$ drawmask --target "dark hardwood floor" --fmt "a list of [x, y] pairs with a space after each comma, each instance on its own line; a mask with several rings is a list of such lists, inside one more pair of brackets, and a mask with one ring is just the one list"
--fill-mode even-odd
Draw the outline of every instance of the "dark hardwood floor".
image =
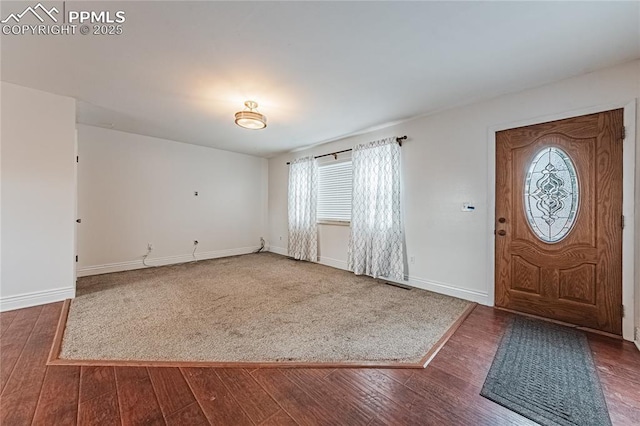
[[[426, 369], [413, 370], [401, 369], [237, 369], [45, 366], [62, 304], [58, 303], [0, 314], [0, 425], [131, 425], [135, 424], [200, 425], [339, 425], [525, 425], [534, 423], [482, 397], [479, 393], [508, 320], [511, 314], [478, 305]], [[633, 344], [595, 335], [588, 336], [614, 425], [640, 425], [640, 354]]]

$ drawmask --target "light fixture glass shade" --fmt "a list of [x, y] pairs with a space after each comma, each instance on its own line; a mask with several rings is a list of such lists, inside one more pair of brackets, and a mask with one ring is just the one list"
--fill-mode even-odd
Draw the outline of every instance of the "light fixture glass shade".
[[249, 110], [240, 111], [235, 114], [235, 123], [239, 126], [247, 129], [256, 130], [265, 128], [267, 119], [264, 115], [256, 111], [258, 104], [253, 101], [246, 101], [245, 105]]

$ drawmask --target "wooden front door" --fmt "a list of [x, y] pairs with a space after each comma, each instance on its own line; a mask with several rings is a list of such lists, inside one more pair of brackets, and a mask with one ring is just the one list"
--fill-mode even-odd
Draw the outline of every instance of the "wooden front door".
[[496, 140], [496, 306], [536, 315], [620, 335], [622, 330], [622, 165], [623, 113], [622, 109], [497, 132]]

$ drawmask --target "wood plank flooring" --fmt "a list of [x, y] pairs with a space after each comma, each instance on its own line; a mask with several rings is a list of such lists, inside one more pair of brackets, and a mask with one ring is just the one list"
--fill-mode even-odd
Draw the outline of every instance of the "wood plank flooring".
[[[51, 346], [62, 302], [0, 314], [0, 425], [20, 425], [290, 425], [530, 425], [534, 423], [482, 397], [479, 393], [508, 320], [512, 314], [481, 306], [477, 306], [426, 369], [333, 369], [311, 368], [277, 369], [134, 367], [46, 366], [46, 359]], [[640, 353], [633, 344], [590, 334], [589, 341], [614, 425], [640, 425]]]

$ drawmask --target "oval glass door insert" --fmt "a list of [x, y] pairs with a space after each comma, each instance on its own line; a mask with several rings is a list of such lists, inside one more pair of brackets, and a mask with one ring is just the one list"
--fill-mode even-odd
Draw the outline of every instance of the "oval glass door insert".
[[579, 198], [579, 188], [576, 170], [569, 156], [562, 150], [556, 147], [546, 147], [536, 154], [530, 165], [525, 179], [524, 198], [525, 210], [528, 223], [535, 235], [541, 240], [547, 243], [555, 243], [560, 241], [568, 235], [575, 223], [578, 210]]

